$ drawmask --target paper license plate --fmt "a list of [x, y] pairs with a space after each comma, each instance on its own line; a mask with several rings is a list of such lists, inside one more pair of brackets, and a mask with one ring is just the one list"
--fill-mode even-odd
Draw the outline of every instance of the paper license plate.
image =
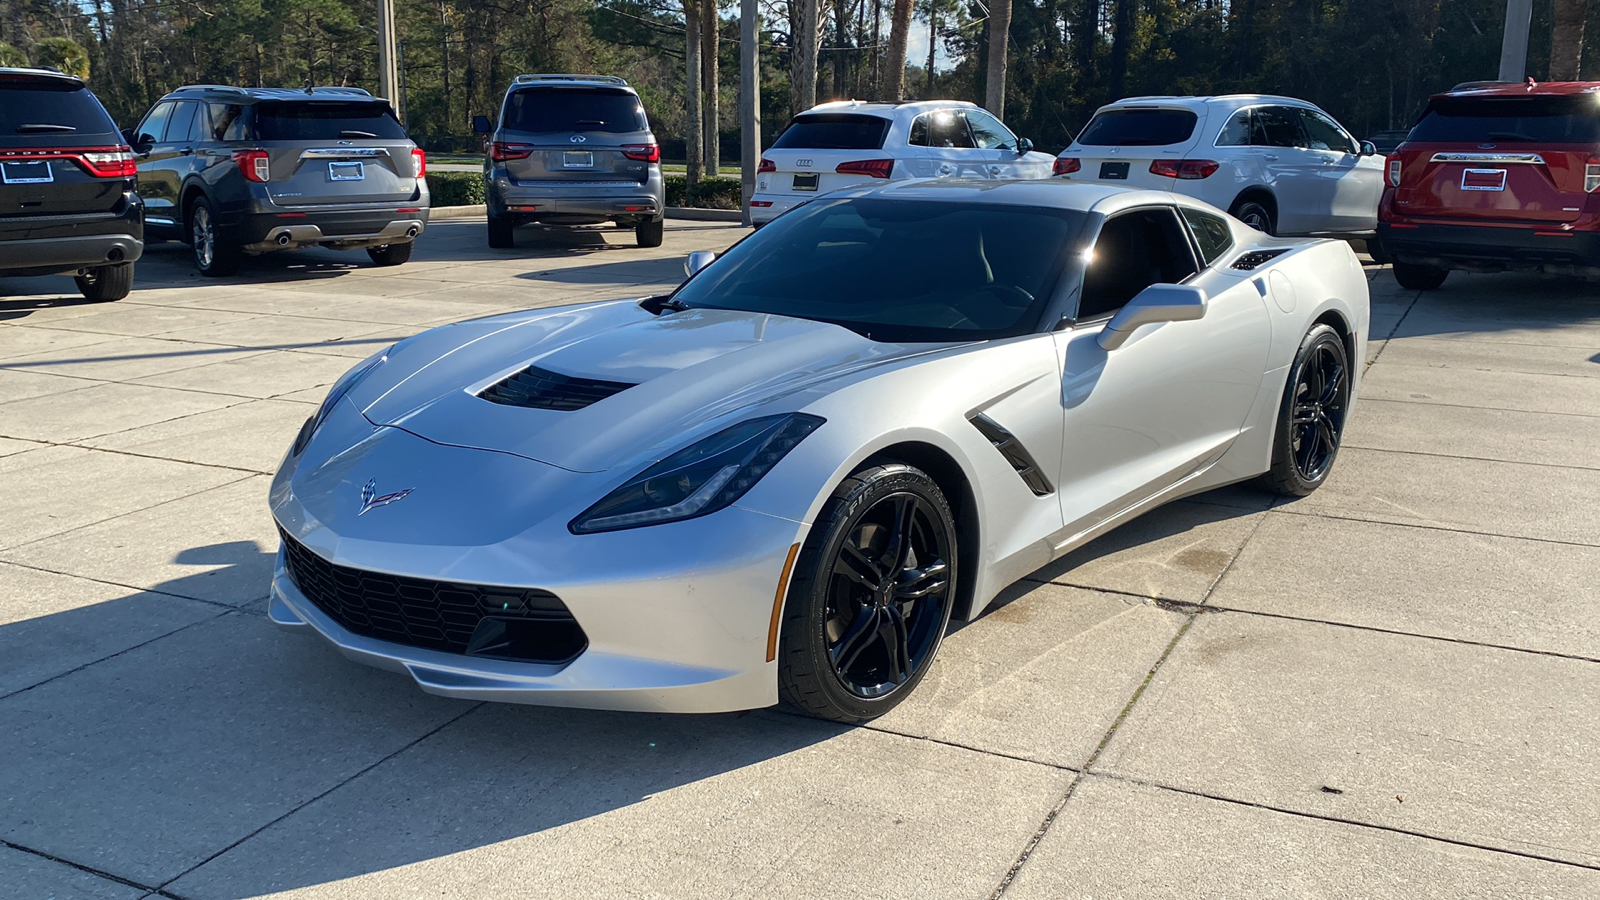
[[1469, 169], [1464, 170], [1462, 178], [1461, 189], [1465, 191], [1488, 191], [1497, 192], [1504, 191], [1506, 182], [1507, 172], [1503, 169]]
[[1103, 179], [1126, 180], [1129, 174], [1130, 164], [1126, 162], [1102, 162], [1100, 169], [1099, 177]]
[[53, 174], [48, 160], [34, 160], [32, 161], [8, 162], [0, 163], [0, 181], [9, 184], [53, 183]]
[[594, 168], [594, 157], [591, 151], [565, 151], [563, 162], [564, 168]]
[[797, 174], [793, 176], [792, 189], [796, 191], [814, 191], [818, 190], [819, 177], [818, 173], [808, 173], [806, 174]]
[[360, 162], [329, 162], [329, 175], [331, 181], [359, 181], [364, 179], [364, 164]]

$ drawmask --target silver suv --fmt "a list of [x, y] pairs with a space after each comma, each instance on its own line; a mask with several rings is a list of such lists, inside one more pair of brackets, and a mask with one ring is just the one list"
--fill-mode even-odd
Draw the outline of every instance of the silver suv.
[[490, 135], [485, 160], [489, 247], [512, 248], [514, 226], [529, 223], [564, 226], [584, 226], [611, 223], [622, 229], [634, 229], [639, 247], [658, 247], [663, 241], [665, 194], [659, 147], [636, 92], [623, 79], [612, 76], [560, 74], [519, 75], [505, 95], [496, 129], [485, 115], [474, 117], [474, 132]]
[[178, 88], [161, 99], [135, 128], [124, 133], [137, 159], [138, 191], [146, 204], [146, 226], [151, 235], [184, 240], [192, 244], [196, 266], [203, 275], [218, 276], [234, 273], [244, 256], [311, 246], [343, 250], [364, 249], [378, 266], [398, 265], [410, 258], [414, 240], [424, 229], [430, 215], [424, 153], [410, 139], [388, 103], [356, 88], [318, 87], [301, 90], [195, 85]]

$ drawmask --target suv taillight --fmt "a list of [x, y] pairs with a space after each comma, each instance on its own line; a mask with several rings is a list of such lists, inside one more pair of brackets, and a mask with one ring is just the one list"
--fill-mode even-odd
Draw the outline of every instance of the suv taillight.
[[137, 175], [136, 160], [130, 149], [125, 147], [96, 148], [82, 151], [80, 159], [91, 175], [103, 178], [123, 178]]
[[260, 150], [248, 150], [232, 152], [232, 159], [238, 166], [241, 172], [248, 181], [260, 183], [270, 182], [270, 168], [268, 152]]
[[414, 161], [415, 177], [420, 179], [425, 177], [426, 173], [426, 156], [424, 151], [420, 148], [414, 148], [411, 152]]
[[757, 173], [770, 173], [778, 171], [775, 163], [767, 159], [762, 158], [759, 163]]
[[533, 151], [533, 145], [524, 143], [512, 143], [495, 141], [490, 144], [489, 151], [491, 160], [499, 162], [515, 159], [521, 159], [529, 157]]
[[866, 175], [870, 177], [886, 179], [890, 178], [894, 163], [894, 159], [874, 159], [840, 163], [835, 170], [837, 174], [857, 174]]
[[635, 144], [631, 145], [622, 145], [621, 150], [626, 159], [651, 163], [658, 163], [660, 159], [660, 147], [656, 144]]
[[1057, 176], [1075, 173], [1081, 170], [1081, 161], [1077, 158], [1065, 157], [1067, 158], [1058, 158], [1054, 161], [1052, 174]]
[[1403, 165], [1400, 156], [1392, 156], [1388, 159], [1387, 168], [1387, 172], [1389, 184], [1394, 187], [1400, 187]]
[[1151, 162], [1149, 170], [1152, 174], [1183, 180], [1198, 180], [1206, 178], [1218, 171], [1219, 163], [1211, 160], [1191, 159], [1182, 160], [1156, 160]]
[[1600, 158], [1591, 158], [1586, 165], [1585, 176], [1585, 191], [1589, 193], [1593, 193], [1600, 190]]

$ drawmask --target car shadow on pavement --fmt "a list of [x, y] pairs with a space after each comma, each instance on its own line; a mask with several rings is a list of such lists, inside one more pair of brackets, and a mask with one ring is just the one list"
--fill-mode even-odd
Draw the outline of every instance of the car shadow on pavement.
[[1511, 343], [1536, 342], [1544, 336], [1563, 332], [1585, 336], [1593, 343], [1600, 343], [1600, 284], [1573, 277], [1547, 276], [1523, 272], [1488, 274], [1452, 273], [1443, 286], [1428, 292], [1403, 291], [1392, 283], [1392, 274], [1379, 272], [1373, 284], [1373, 338], [1433, 338]]

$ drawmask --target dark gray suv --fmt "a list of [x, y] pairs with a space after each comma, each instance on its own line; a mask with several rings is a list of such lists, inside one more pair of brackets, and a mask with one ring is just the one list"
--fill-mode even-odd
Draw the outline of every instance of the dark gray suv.
[[610, 223], [622, 229], [634, 229], [639, 247], [659, 247], [663, 240], [665, 193], [658, 145], [636, 92], [621, 78], [600, 75], [536, 74], [518, 76], [505, 95], [496, 129], [485, 116], [474, 117], [474, 131], [490, 135], [485, 161], [489, 247], [512, 248], [514, 226], [521, 224], [588, 226]]
[[345, 250], [363, 248], [377, 265], [398, 265], [410, 258], [414, 239], [425, 229], [429, 212], [424, 153], [412, 142], [388, 103], [356, 88], [319, 87], [299, 90], [197, 85], [179, 88], [161, 99], [137, 127], [124, 133], [137, 158], [138, 188], [146, 207], [145, 223], [152, 235], [180, 239], [191, 244], [201, 274], [219, 276], [233, 273], [245, 255], [313, 246]]

